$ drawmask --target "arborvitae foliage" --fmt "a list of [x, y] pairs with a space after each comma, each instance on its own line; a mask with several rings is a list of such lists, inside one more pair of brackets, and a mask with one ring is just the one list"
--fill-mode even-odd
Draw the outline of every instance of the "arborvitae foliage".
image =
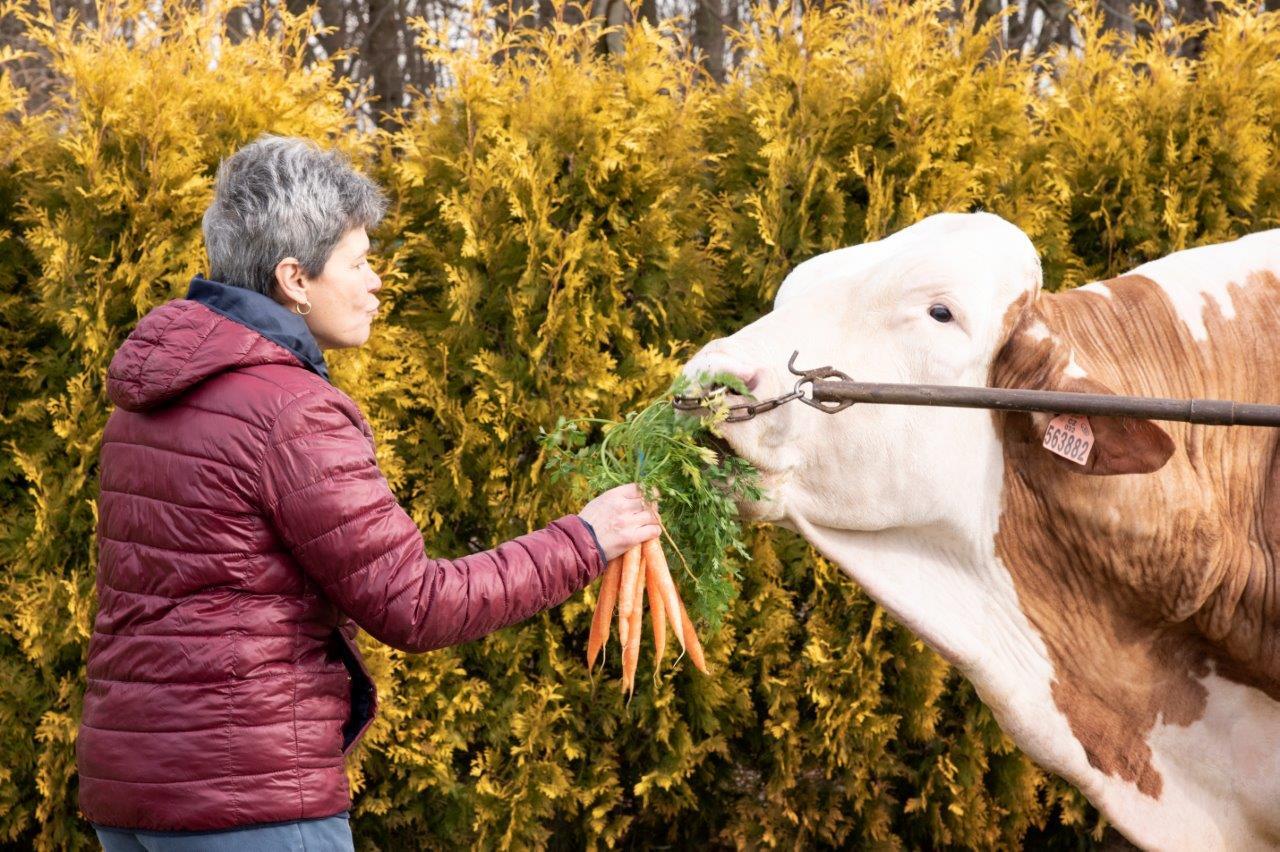
[[1242, 233], [1280, 226], [1280, 171], [1277, 167], [1277, 146], [1280, 142], [1280, 65], [1275, 48], [1280, 39], [1280, 15], [1227, 14], [1204, 38], [1201, 62], [1176, 57], [1177, 30], [1158, 40], [1118, 46], [1114, 38], [1101, 32], [1099, 19], [1084, 17], [1087, 37], [1083, 53], [1061, 62], [1061, 79], [1053, 92], [1037, 105], [1046, 141], [1040, 172], [1058, 185], [1055, 216], [1068, 235], [1063, 257], [1065, 284], [1074, 285], [1129, 269], [1146, 260], [1196, 245], [1227, 240]]
[[[169, 29], [140, 36], [137, 44], [36, 16], [25, 20], [66, 82], [51, 112], [29, 116], [0, 63], [0, 432], [0, 561], [0, 840], [47, 848], [78, 847], [90, 836], [74, 812], [73, 746], [93, 604], [96, 452], [107, 410], [102, 381], [111, 352], [147, 308], [180, 294], [192, 274], [206, 271], [199, 225], [219, 159], [264, 131], [308, 136], [353, 153], [390, 192], [393, 208], [376, 238], [389, 311], [368, 348], [334, 358], [336, 383], [360, 399], [375, 428], [384, 469], [436, 555], [487, 547], [580, 507], [546, 472], [537, 433], [566, 415], [619, 419], [660, 393], [695, 347], [759, 315], [792, 265], [825, 250], [881, 236], [937, 210], [993, 209], [1024, 227], [1042, 249], [1049, 286], [1072, 286], [1176, 249], [1280, 225], [1280, 36], [1275, 17], [1228, 6], [1204, 40], [1203, 60], [1180, 60], [1166, 42], [1110, 44], [1085, 20], [1083, 53], [1041, 64], [990, 55], [990, 34], [932, 0], [871, 11], [860, 3], [800, 13], [760, 7], [736, 75], [722, 87], [699, 75], [675, 33], [642, 25], [624, 32], [625, 54], [605, 56], [595, 23], [503, 34], [481, 17], [471, 46], [444, 53], [452, 86], [423, 96], [397, 132], [361, 136], [342, 109], [342, 85], [326, 66], [302, 67], [303, 24], [284, 15], [280, 35], [211, 44], [219, 18], [167, 5]], [[1088, 845], [1098, 819], [1069, 787], [1037, 770], [1005, 739], [964, 681], [792, 534], [754, 531], [738, 597], [718, 634], [705, 636], [712, 678], [682, 666], [655, 679], [646, 659], [629, 709], [609, 681], [590, 681], [581, 658], [595, 592], [478, 643], [412, 658], [366, 641], [384, 712], [351, 762], [357, 834], [368, 847], [826, 846], [888, 848], [979, 847]], [[143, 3], [115, 7], [117, 19], [139, 21]]]
[[975, 34], [972, 17], [954, 21], [945, 2], [911, 4], [850, 4], [806, 11], [798, 21], [785, 3], [763, 16], [757, 29], [737, 39], [747, 58], [714, 101], [707, 147], [720, 154], [716, 162], [715, 247], [723, 252], [728, 278], [748, 295], [770, 300], [787, 271], [799, 262], [821, 252], [879, 238], [938, 211], [986, 208], [1035, 230], [1039, 200], [1023, 174], [1020, 162], [1034, 129], [1026, 118], [1033, 94], [1031, 67], [1016, 56], [986, 58], [994, 21]]

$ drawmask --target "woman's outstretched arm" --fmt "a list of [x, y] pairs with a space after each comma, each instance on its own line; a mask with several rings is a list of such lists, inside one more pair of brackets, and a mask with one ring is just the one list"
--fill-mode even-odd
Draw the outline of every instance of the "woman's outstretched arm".
[[472, 640], [559, 604], [593, 580], [604, 568], [602, 550], [588, 525], [578, 515], [567, 515], [540, 529], [485, 551], [455, 559], [436, 559], [426, 555], [421, 532], [396, 499], [378, 467], [366, 425], [354, 404], [331, 393], [312, 393], [297, 398], [284, 409], [271, 432], [262, 465], [263, 505], [285, 547], [337, 607], [378, 640], [403, 651], [420, 652]]

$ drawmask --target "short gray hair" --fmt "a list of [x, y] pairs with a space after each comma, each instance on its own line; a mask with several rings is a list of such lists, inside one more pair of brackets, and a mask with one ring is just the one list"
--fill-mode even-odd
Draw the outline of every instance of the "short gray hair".
[[287, 256], [296, 257], [306, 277], [318, 278], [338, 241], [349, 231], [362, 226], [367, 230], [376, 226], [385, 214], [388, 203], [378, 186], [353, 168], [348, 158], [338, 150], [325, 150], [309, 139], [264, 134], [220, 163], [216, 177], [214, 199], [203, 216], [202, 225], [212, 280], [273, 295], [276, 265]]

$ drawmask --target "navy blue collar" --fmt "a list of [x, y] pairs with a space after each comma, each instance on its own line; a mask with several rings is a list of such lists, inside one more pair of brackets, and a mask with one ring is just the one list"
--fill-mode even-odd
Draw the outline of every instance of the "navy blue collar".
[[292, 312], [269, 297], [249, 289], [217, 282], [195, 275], [192, 280], [186, 298], [201, 303], [213, 311], [255, 331], [291, 352], [308, 368], [328, 381], [329, 375], [322, 353], [302, 316]]

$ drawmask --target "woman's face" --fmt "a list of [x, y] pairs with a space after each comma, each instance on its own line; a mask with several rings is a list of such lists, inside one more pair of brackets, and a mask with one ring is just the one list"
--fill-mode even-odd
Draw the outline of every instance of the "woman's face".
[[375, 295], [381, 286], [381, 281], [368, 262], [370, 243], [364, 228], [359, 227], [346, 233], [334, 248], [320, 276], [312, 279], [302, 278], [301, 282], [311, 309], [304, 319], [322, 350], [356, 347], [365, 343], [370, 336], [371, 324], [377, 313], [379, 302]]

